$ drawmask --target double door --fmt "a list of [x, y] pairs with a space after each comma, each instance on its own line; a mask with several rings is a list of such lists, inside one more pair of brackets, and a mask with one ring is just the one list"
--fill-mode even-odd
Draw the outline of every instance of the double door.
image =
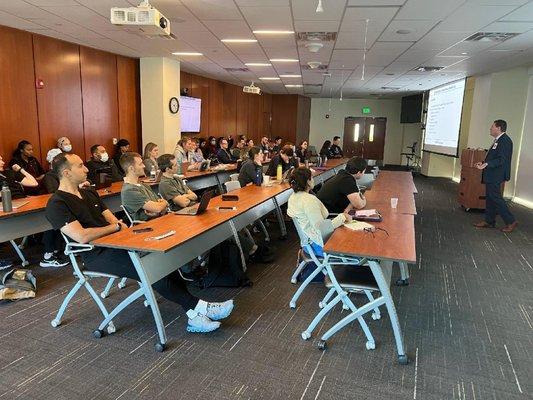
[[346, 117], [344, 123], [344, 131], [343, 152], [346, 157], [359, 157], [372, 160], [383, 160], [384, 152], [384, 147], [386, 131], [386, 123], [387, 121], [385, 117]]

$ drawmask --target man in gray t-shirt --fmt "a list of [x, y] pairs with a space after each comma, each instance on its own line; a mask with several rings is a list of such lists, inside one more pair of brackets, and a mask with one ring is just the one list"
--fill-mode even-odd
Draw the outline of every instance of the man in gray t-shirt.
[[159, 192], [164, 199], [169, 203], [172, 210], [176, 211], [194, 204], [197, 199], [197, 195], [190, 189], [187, 186], [183, 180], [175, 175], [177, 171], [177, 162], [175, 157], [170, 154], [164, 154], [158, 158], [158, 164], [159, 168], [162, 172], [161, 180], [159, 186]]
[[121, 158], [121, 165], [125, 172], [124, 182], [121, 192], [121, 201], [133, 220], [144, 221], [157, 217], [166, 213], [168, 205], [167, 201], [159, 198], [151, 189], [150, 187], [139, 182], [139, 177], [144, 176], [144, 166], [141, 156], [135, 153], [126, 153]]

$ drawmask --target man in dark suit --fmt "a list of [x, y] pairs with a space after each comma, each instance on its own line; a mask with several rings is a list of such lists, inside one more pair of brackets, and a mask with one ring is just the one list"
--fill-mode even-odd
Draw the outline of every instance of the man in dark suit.
[[479, 162], [475, 166], [482, 171], [482, 181], [486, 186], [486, 201], [485, 220], [473, 225], [480, 228], [494, 228], [496, 215], [500, 214], [506, 225], [500, 230], [507, 233], [512, 232], [518, 224], [509, 210], [505, 201], [502, 196], [501, 189], [502, 182], [510, 180], [511, 164], [513, 145], [512, 141], [506, 133], [507, 123], [503, 120], [495, 120], [490, 129], [490, 135], [494, 138], [494, 142], [489, 150], [483, 163]]

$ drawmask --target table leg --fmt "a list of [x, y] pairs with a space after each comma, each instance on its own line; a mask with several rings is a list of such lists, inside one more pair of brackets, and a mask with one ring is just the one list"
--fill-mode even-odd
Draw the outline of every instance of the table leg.
[[215, 176], [216, 178], [217, 184], [220, 194], [224, 194], [226, 192], [223, 184], [220, 179], [218, 172]]
[[280, 228], [281, 232], [281, 237], [282, 239], [286, 239], [287, 235], [287, 231], [282, 211], [276, 198], [274, 196], [273, 198], [274, 204], [275, 206], [276, 214]]
[[238, 233], [233, 220], [229, 220], [229, 224], [232, 232], [236, 243], [239, 249], [242, 264], [243, 268], [243, 271], [246, 272], [247, 268], [246, 262], [246, 258], [244, 254], [240, 240], [238, 236]]
[[410, 276], [409, 271], [408, 264], [404, 262], [399, 262], [400, 271], [401, 275], [401, 278], [396, 281], [396, 285], [399, 286], [408, 286], [409, 284], [409, 280]]

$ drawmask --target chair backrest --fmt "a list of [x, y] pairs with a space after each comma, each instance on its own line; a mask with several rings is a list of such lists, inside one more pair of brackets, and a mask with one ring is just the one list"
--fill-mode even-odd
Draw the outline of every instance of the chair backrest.
[[230, 180], [233, 181], [238, 181], [239, 174], [237, 173], [232, 174], [230, 176]]
[[124, 212], [131, 226], [143, 223], [146, 221], [134, 220], [124, 205], [119, 206], [121, 207], [121, 208]]
[[233, 180], [224, 183], [226, 190], [227, 193], [241, 188], [240, 182], [238, 181], [233, 181]]
[[309, 237], [308, 237], [300, 226], [295, 218], [292, 218], [293, 223], [296, 229], [298, 235], [300, 239], [301, 248], [305, 250], [305, 251], [311, 258], [316, 265], [321, 265], [321, 263], [318, 259], [311, 245], [311, 241]]

